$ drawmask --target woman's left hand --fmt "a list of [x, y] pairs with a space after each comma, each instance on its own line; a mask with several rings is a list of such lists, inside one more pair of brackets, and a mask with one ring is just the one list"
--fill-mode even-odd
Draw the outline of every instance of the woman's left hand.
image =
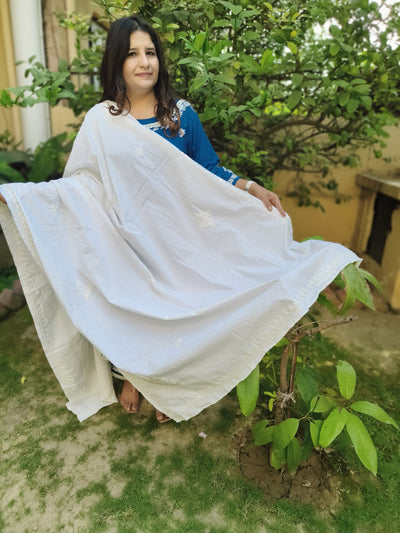
[[279, 197], [273, 192], [267, 189], [256, 183], [253, 183], [250, 187], [249, 193], [255, 197], [262, 201], [268, 210], [271, 211], [274, 206], [284, 218], [286, 214], [281, 204]]
[[[262, 201], [268, 210], [271, 211], [274, 206], [284, 218], [286, 214], [282, 206], [279, 198], [276, 194], [269, 190], [263, 187], [255, 182], [251, 182], [248, 193]], [[237, 187], [244, 190], [248, 182], [243, 179], [239, 179], [236, 184]]]

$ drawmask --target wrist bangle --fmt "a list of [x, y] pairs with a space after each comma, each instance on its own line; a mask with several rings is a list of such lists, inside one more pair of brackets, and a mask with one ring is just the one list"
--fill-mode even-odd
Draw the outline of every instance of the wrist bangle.
[[251, 185], [255, 183], [255, 182], [250, 180], [248, 181], [247, 182], [245, 186], [245, 191], [248, 193], [250, 193], [249, 188], [250, 190]]

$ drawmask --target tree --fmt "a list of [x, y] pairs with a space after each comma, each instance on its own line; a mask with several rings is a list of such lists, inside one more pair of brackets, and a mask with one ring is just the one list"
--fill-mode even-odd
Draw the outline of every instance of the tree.
[[[106, 24], [113, 19], [136, 11], [151, 20], [164, 39], [171, 77], [177, 95], [189, 99], [199, 112], [211, 140], [221, 157], [222, 163], [241, 175], [273, 187], [274, 172], [284, 169], [298, 172], [297, 187], [294, 192], [303, 206], [312, 203], [311, 189], [323, 187], [332, 191], [338, 200], [337, 183], [331, 179], [325, 179], [331, 166], [341, 164], [355, 166], [359, 161], [357, 153], [361, 147], [373, 146], [379, 158], [386, 134], [385, 127], [394, 123], [400, 112], [398, 72], [399, 58], [400, 1], [392, 4], [355, 0], [274, 0], [267, 2], [260, 0], [215, 0], [166, 0], [161, 4], [152, 0], [121, 1], [97, 0], [96, 4], [102, 7]], [[70, 66], [61, 60], [58, 73], [51, 73], [33, 59], [29, 69], [33, 77], [32, 86], [1, 92], [1, 105], [28, 105], [45, 100], [54, 105], [62, 98], [67, 99], [76, 114], [80, 114], [98, 100], [98, 94], [89, 83], [78, 89], [71, 81], [71, 72], [92, 73], [98, 68], [102, 47], [85, 48], [82, 43], [89, 33], [87, 21], [75, 14], [59, 18], [62, 25], [77, 30], [77, 57]], [[307, 173], [315, 178], [306, 182], [302, 177]]]

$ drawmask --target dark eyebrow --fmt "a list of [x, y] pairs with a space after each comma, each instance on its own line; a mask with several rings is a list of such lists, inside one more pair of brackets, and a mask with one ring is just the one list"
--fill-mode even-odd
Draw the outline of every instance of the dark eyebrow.
[[[154, 46], [152, 47], [146, 47], [146, 51], [147, 50], [155, 51], [155, 47]], [[135, 51], [139, 48], [135, 47], [137, 48], [129, 48], [129, 51]]]

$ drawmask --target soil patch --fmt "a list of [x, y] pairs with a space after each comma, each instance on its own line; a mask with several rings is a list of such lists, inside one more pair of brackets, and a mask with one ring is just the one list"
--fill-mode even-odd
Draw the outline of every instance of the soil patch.
[[256, 446], [251, 443], [251, 434], [244, 436], [238, 436], [238, 458], [241, 472], [244, 477], [258, 486], [264, 493], [269, 500], [289, 499], [293, 502], [312, 505], [318, 508], [320, 512], [335, 514], [340, 502], [340, 482], [338, 477], [333, 474], [323, 454], [315, 452], [305, 461], [301, 464], [294, 474], [274, 469], [269, 463], [269, 450], [267, 446]]

